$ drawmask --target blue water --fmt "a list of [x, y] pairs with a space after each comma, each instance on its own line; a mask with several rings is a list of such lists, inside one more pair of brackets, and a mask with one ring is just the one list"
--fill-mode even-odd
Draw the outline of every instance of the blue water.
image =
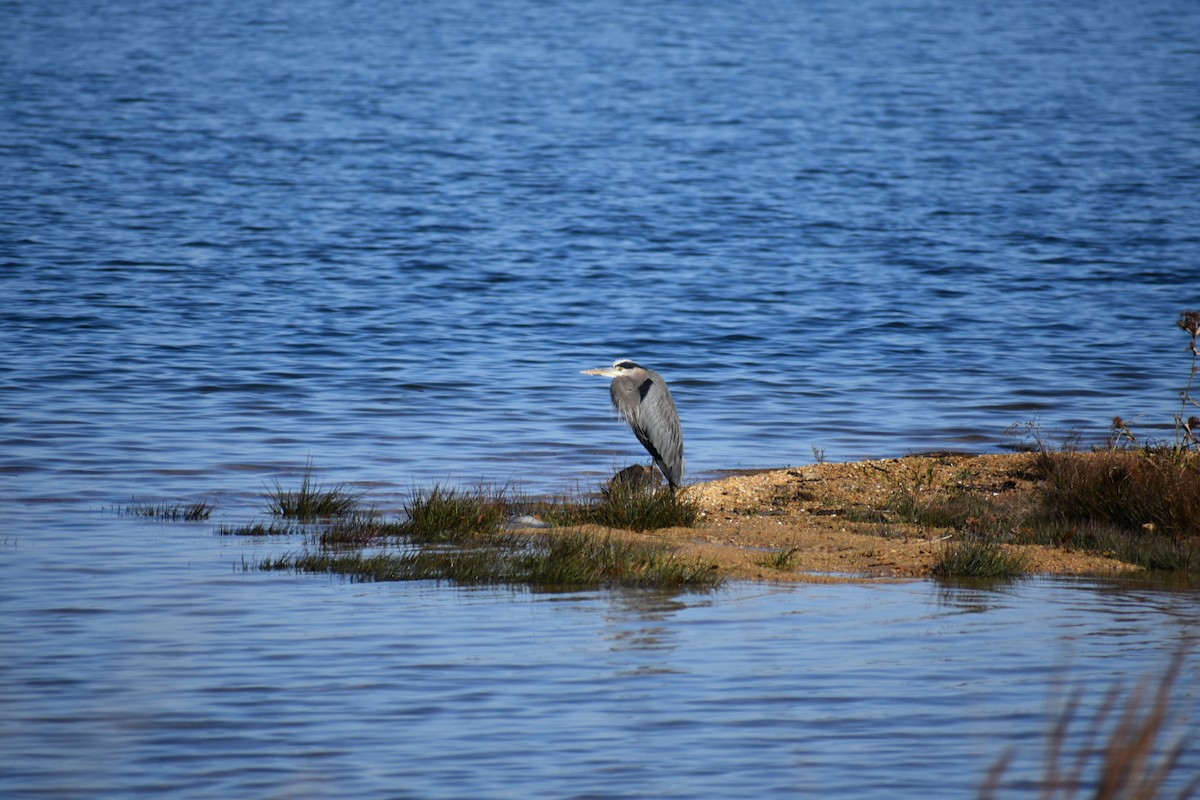
[[666, 375], [681, 411], [691, 481], [738, 469], [947, 449], [995, 451], [1014, 445], [1008, 426], [1036, 420], [1050, 438], [1074, 431], [1095, 442], [1119, 414], [1143, 437], [1169, 438], [1190, 364], [1176, 315], [1200, 304], [1200, 9], [1192, 2], [1092, 3], [698, 2], [114, 2], [0, 2], [0, 754], [0, 793], [115, 794], [496, 796], [786, 794], [875, 796], [884, 787], [968, 795], [999, 750], [1045, 729], [1047, 676], [1061, 668], [1095, 682], [1156, 666], [1198, 616], [1194, 593], [1035, 583], [981, 598], [963, 615], [931, 585], [731, 590], [713, 596], [537, 595], [418, 586], [365, 587], [239, 570], [277, 544], [222, 541], [208, 526], [148, 524], [113, 513], [131, 499], [216, 501], [216, 521], [242, 522], [262, 512], [264, 486], [294, 481], [310, 458], [322, 479], [361, 486], [384, 509], [429, 481], [509, 483], [540, 494], [585, 488], [645, 454], [609, 410], [605, 384], [578, 372], [630, 356]]
[[[1007, 796], [1036, 796], [1047, 732], [1073, 689], [1086, 690], [1076, 738], [1081, 741], [1108, 688], [1159, 675], [1176, 648], [1200, 631], [1200, 596], [1128, 585], [1038, 581], [1000, 589], [943, 588], [923, 583], [784, 587], [739, 585], [708, 595], [601, 592], [549, 594], [415, 584], [349, 584], [330, 579], [241, 572], [241, 563], [274, 547], [213, 536], [208, 527], [54, 515], [63, 531], [42, 530], [5, 543], [0, 623], [0, 793], [7, 797], [181, 796], [186, 797], [793, 797], [972, 797], [991, 765], [1012, 750]], [[1190, 737], [1179, 780], [1196, 775], [1200, 746], [1194, 734], [1200, 708], [1200, 665], [1193, 654], [1177, 686], [1169, 735]]]

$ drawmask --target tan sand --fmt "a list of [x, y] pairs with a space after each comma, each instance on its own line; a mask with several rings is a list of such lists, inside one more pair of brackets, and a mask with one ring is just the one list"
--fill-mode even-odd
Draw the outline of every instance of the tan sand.
[[[1030, 454], [971, 455], [947, 454], [849, 463], [830, 463], [736, 475], [684, 489], [703, 511], [697, 527], [647, 532], [639, 536], [668, 541], [679, 548], [681, 556], [710, 560], [730, 579], [825, 582], [923, 578], [930, 575], [940, 549], [963, 532], [949, 529], [933, 529], [895, 522], [895, 514], [888, 512], [889, 499], [898, 489], [987, 493], [1000, 502], [1015, 501], [1034, 489]], [[1140, 568], [1110, 558], [1048, 546], [1015, 543], [1003, 545], [1023, 551], [1034, 574], [1109, 575], [1130, 574]], [[780, 570], [766, 563], [781, 551], [795, 551], [786, 567]], [[1021, 531], [1013, 531], [1013, 542], [1020, 542]]]

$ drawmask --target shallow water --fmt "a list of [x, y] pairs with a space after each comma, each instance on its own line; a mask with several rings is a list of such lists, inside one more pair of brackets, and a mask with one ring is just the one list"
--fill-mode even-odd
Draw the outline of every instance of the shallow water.
[[322, 480], [358, 485], [383, 509], [429, 481], [512, 483], [545, 494], [584, 488], [644, 454], [609, 409], [605, 383], [578, 371], [632, 356], [666, 375], [681, 411], [692, 481], [738, 469], [947, 449], [993, 451], [1014, 445], [1008, 426], [1036, 419], [1051, 438], [1076, 429], [1093, 442], [1119, 414], [1143, 436], [1168, 438], [1189, 363], [1175, 317], [1200, 301], [1200, 8], [1191, 3], [983, 4], [513, 2], [98, 3], [3, 4], [0, 96], [0, 793], [429, 796], [808, 794], [875, 796], [884, 789], [963, 796], [1007, 743], [1025, 744], [1046, 728], [1048, 679], [1061, 671], [1091, 686], [1156, 667], [1196, 622], [1195, 593], [1037, 581], [998, 591], [943, 591], [929, 585], [771, 588], [739, 586], [710, 596], [548, 595], [429, 586], [365, 586], [241, 571], [241, 563], [290, 544], [223, 541], [212, 526], [151, 524], [114, 513], [131, 500], [214, 500], [217, 523], [261, 516], [266, 486], [294, 483], [310, 458]]
[[[242, 571], [242, 564], [285, 545], [213, 536], [208, 526], [53, 513], [65, 531], [5, 542], [3, 582], [0, 791], [7, 797], [116, 795], [494, 797], [938, 796], [971, 797], [994, 761], [1013, 747], [1012, 794], [1033, 793], [1046, 731], [1071, 688], [1086, 687], [1090, 720], [1109, 685], [1159, 674], [1171, 655], [1200, 626], [1200, 595], [1127, 586], [1044, 580], [993, 589], [942, 587], [921, 583], [854, 586], [737, 586], [704, 595], [619, 592], [552, 594], [414, 584], [368, 584]], [[1173, 702], [1176, 715], [1200, 713], [1200, 664], [1190, 659]], [[1200, 764], [1200, 747], [1192, 736], [1184, 764]]]

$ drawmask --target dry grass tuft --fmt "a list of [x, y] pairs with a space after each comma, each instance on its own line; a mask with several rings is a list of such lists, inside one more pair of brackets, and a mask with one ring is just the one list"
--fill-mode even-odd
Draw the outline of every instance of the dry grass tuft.
[[[1186, 651], [1181, 648], [1161, 676], [1146, 677], [1128, 694], [1120, 684], [1110, 687], [1097, 711], [1081, 731], [1075, 732], [1087, 706], [1082, 688], [1072, 693], [1046, 736], [1044, 765], [1040, 783], [1042, 798], [1071, 800], [1082, 795], [1097, 800], [1151, 800], [1165, 796], [1194, 798], [1200, 788], [1200, 774], [1179, 776], [1180, 769], [1195, 770], [1195, 765], [1183, 764], [1182, 757], [1189, 739], [1175, 730], [1188, 721], [1179, 714], [1171, 700], [1186, 658]], [[1010, 751], [995, 762], [979, 792], [983, 800], [996, 797], [1014, 754]], [[1163, 795], [1173, 778], [1185, 781], [1179, 789]]]
[[1037, 460], [1038, 470], [1043, 479], [1040, 489], [1041, 509], [1049, 516], [1067, 524], [1092, 523], [1107, 524], [1129, 530], [1183, 537], [1200, 537], [1200, 454], [1179, 452], [1166, 448], [1111, 450], [1085, 454], [1068, 452], [1041, 452]]

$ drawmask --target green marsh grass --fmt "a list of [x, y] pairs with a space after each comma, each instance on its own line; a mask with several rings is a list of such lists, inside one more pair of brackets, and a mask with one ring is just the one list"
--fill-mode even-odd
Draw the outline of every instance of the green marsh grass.
[[[679, 499], [671, 492], [617, 491], [594, 502], [544, 504], [511, 498], [504, 488], [457, 489], [440, 485], [414, 489], [399, 519], [388, 519], [353, 510], [340, 516], [324, 514], [316, 522], [272, 523], [218, 529], [221, 533], [252, 536], [285, 533], [304, 534], [306, 545], [301, 551], [268, 558], [245, 568], [339, 575], [353, 581], [429, 580], [468, 584], [525, 585], [544, 589], [611, 586], [630, 587], [713, 588], [722, 582], [715, 565], [680, 558], [672, 548], [660, 543], [636, 541], [610, 534], [552, 529], [535, 533], [510, 531], [505, 525], [517, 511], [536, 510], [548, 517], [559, 515], [570, 520], [570, 524], [604, 524], [600, 519], [618, 519], [625, 528], [679, 525]], [[616, 503], [619, 512], [597, 513], [597, 508]], [[695, 508], [689, 504], [683, 518], [695, 520]]]
[[1023, 554], [1005, 547], [994, 540], [970, 538], [957, 541], [947, 542], [940, 552], [933, 568], [933, 574], [940, 578], [980, 578], [1009, 579], [1024, 576], [1028, 571], [1028, 560]]
[[773, 569], [783, 571], [790, 570], [795, 565], [797, 556], [801, 549], [799, 546], [790, 546], [773, 551], [759, 562], [762, 566]]
[[621, 482], [610, 482], [605, 491], [592, 499], [561, 502], [548, 509], [547, 518], [551, 523], [566, 526], [589, 524], [623, 530], [642, 531], [678, 527], [692, 527], [699, 517], [699, 507], [683, 493], [666, 489], [649, 489]]
[[167, 521], [207, 521], [216, 506], [206, 500], [187, 502], [134, 502], [117, 510], [121, 516], [130, 516], [143, 517]]
[[504, 534], [495, 540], [469, 547], [432, 547], [408, 546], [371, 552], [339, 553], [308, 551], [265, 559], [258, 565], [260, 569], [339, 575], [355, 581], [448, 581], [459, 584], [525, 585], [545, 589], [607, 587], [714, 588], [722, 582], [714, 565], [680, 559], [666, 546], [580, 532], [553, 532], [535, 535]]
[[343, 483], [328, 487], [314, 481], [312, 464], [310, 461], [306, 466], [299, 489], [295, 491], [285, 490], [277, 480], [270, 495], [269, 513], [275, 516], [305, 522], [326, 518], [345, 516], [357, 512], [363, 492], [348, 491]]
[[348, 516], [333, 518], [311, 527], [306, 534], [310, 542], [325, 550], [345, 550], [373, 546], [398, 539], [406, 535], [408, 528], [406, 521], [388, 518], [366, 513], [356, 513]]
[[482, 535], [495, 534], [502, 531], [511, 511], [512, 503], [502, 488], [480, 488], [473, 490], [462, 490], [436, 485], [429, 489], [415, 489], [404, 510], [408, 519], [403, 532], [417, 542], [448, 542], [465, 541]]
[[545, 534], [540, 555], [531, 562], [528, 582], [541, 586], [557, 587], [612, 585], [627, 587], [684, 587], [699, 588], [714, 587], [722, 583], [716, 566], [705, 562], [681, 559], [668, 547], [662, 544], [634, 541], [613, 536], [576, 532]]
[[257, 567], [265, 571], [290, 571], [300, 573], [339, 575], [353, 582], [444, 580], [465, 583], [506, 583], [511, 574], [505, 554], [495, 551], [410, 548], [367, 552], [361, 550], [353, 552], [306, 551], [264, 559]]
[[225, 536], [258, 537], [272, 537], [300, 535], [309, 530], [304, 526], [295, 522], [273, 521], [267, 522], [257, 521], [242, 525], [220, 524], [216, 530], [217, 534]]

